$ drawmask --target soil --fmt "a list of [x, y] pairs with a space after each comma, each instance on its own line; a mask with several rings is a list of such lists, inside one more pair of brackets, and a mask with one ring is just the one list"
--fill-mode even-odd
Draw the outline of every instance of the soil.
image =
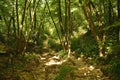
[[[46, 51], [41, 54], [36, 54], [34, 55], [38, 57], [34, 59], [29, 59], [27, 63], [26, 63], [23, 61], [15, 60], [17, 61], [13, 63], [19, 63], [19, 65], [16, 66], [20, 66], [20, 63], [22, 64], [22, 63], [25, 65], [21, 66], [25, 68], [19, 69], [17, 68], [16, 70], [15, 66], [12, 71], [13, 72], [9, 71], [6, 70], [4, 74], [5, 74], [7, 75], [3, 75], [1, 74], [0, 80], [54, 80], [57, 75], [59, 75], [60, 71], [60, 68], [65, 65], [67, 65], [73, 68], [70, 69], [73, 69], [73, 76], [72, 74], [73, 78], [72, 79], [70, 78], [70, 74], [66, 74], [65, 77], [66, 77], [65, 80], [105, 80], [109, 80], [109, 78], [105, 77], [100, 69], [101, 68], [98, 68], [94, 65], [92, 65], [87, 62], [86, 61], [83, 57], [74, 58], [76, 57], [72, 56], [70, 59], [66, 59], [62, 58], [58, 55], [55, 54], [58, 54], [54, 51], [50, 50], [48, 52]], [[9, 60], [3, 57], [0, 60], [1, 62], [7, 61]], [[1, 66], [0, 70], [5, 70], [6, 66], [3, 66], [1, 63], [0, 68]], [[8, 65], [10, 64], [5, 64]], [[59, 80], [61, 80], [60, 78]], [[4, 60], [5, 59], [7, 60]]]

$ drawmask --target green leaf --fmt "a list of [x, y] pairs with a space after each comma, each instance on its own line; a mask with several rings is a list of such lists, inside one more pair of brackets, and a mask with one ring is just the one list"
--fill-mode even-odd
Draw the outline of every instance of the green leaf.
[[117, 21], [112, 24], [103, 28], [103, 30], [106, 30], [104, 31], [111, 29], [109, 28], [118, 27], [120, 26], [120, 22], [118, 21]]

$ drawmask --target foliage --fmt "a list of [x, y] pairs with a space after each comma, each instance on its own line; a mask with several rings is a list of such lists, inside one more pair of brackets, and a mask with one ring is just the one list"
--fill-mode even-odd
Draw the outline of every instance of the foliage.
[[[7, 55], [14, 53], [18, 55], [18, 56], [12, 55], [17, 58], [21, 58], [23, 62], [29, 62], [33, 60], [37, 61], [38, 55], [37, 57], [36, 53], [42, 53], [40, 52], [44, 47], [49, 48], [56, 51], [57, 52], [59, 56], [66, 58], [68, 49], [70, 48], [73, 53], [75, 51], [78, 55], [76, 56], [84, 55], [87, 57], [91, 57], [99, 61], [96, 63], [104, 63], [101, 65], [109, 65], [109, 67], [104, 67], [106, 68], [102, 71], [106, 73], [110, 73], [110, 75], [114, 75], [116, 77], [119, 72], [120, 74], [119, 66], [120, 68], [120, 60], [119, 62], [120, 53], [119, 49], [120, 49], [119, 43], [120, 35], [119, 37], [120, 31], [120, 23], [119, 18], [120, 18], [119, 14], [120, 14], [119, 8], [120, 4], [116, 1], [120, 1], [118, 0], [75, 0], [70, 2], [70, 0], [0, 0], [0, 54], [3, 53], [8, 53]], [[69, 66], [63, 65], [65, 66], [62, 66], [58, 75], [55, 80], [64, 80], [65, 78], [64, 76], [68, 74], [68, 73], [72, 73], [71, 69], [73, 69]], [[4, 44], [9, 50], [4, 51], [3, 46], [1, 48], [1, 44]], [[103, 58], [99, 57], [100, 52], [103, 52], [104, 56]], [[22, 54], [26, 56], [22, 57], [24, 56], [19, 56], [19, 54]], [[16, 59], [13, 60], [16, 61]], [[45, 42], [46, 44], [43, 43]]]
[[10, 11], [13, 6], [12, 7], [12, 2], [14, 1], [10, 0], [0, 0], [0, 17], [3, 16], [10, 16], [11, 11], [10, 13]]
[[77, 55], [80, 56], [81, 54], [86, 56], [87, 57], [92, 57], [92, 58], [96, 56], [97, 58], [98, 53], [97, 48], [98, 48], [96, 43], [95, 42], [95, 38], [94, 40], [92, 33], [91, 35], [91, 31], [88, 31], [84, 34], [83, 34], [77, 38], [72, 38], [71, 41], [72, 48], [71, 46], [72, 51], [74, 51], [79, 54]]
[[0, 31], [0, 42], [5, 43], [5, 37]]
[[33, 61], [37, 62], [39, 57], [38, 55], [34, 53], [28, 53], [30, 52], [26, 53], [26, 54], [23, 58], [21, 55], [21, 60], [25, 62], [25, 63], [27, 62], [30, 63], [28, 62]]
[[[71, 79], [73, 80], [74, 78], [73, 79], [74, 74], [73, 76], [74, 72], [74, 68], [68, 65], [65, 65], [61, 66], [61, 67], [58, 74], [55, 78], [54, 80], [66, 80], [66, 78], [69, 74], [70, 78]], [[67, 79], [68, 79], [68, 78], [67, 77]]]
[[105, 76], [106, 75], [111, 77], [111, 80], [119, 80], [120, 72], [120, 60], [113, 60], [111, 61], [110, 62], [110, 66], [108, 63], [108, 65], [103, 67], [102, 70]]
[[120, 22], [117, 21], [112, 24], [108, 26], [103, 28], [103, 30], [107, 31], [108, 30], [112, 28], [115, 28], [120, 26]]
[[119, 73], [120, 75], [120, 64], [119, 53], [120, 49], [119, 51], [120, 46], [118, 45], [117, 45], [113, 47], [112, 50], [111, 54], [107, 55], [107, 58], [103, 60], [104, 62], [105, 67], [104, 65], [102, 69], [102, 70], [105, 75], [107, 75], [111, 76], [111, 79], [114, 80], [119, 80], [119, 75], [120, 77]]
[[67, 52], [63, 50], [61, 50], [58, 52], [58, 56], [62, 57], [63, 58], [67, 58]]
[[58, 52], [59, 51], [62, 49], [61, 46], [61, 44], [57, 43], [58, 41], [54, 39], [49, 38], [51, 39], [48, 40], [48, 44], [50, 48]]

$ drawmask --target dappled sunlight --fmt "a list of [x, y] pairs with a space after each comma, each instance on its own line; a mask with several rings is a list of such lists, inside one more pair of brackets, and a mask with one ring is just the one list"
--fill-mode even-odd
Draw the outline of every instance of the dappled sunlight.
[[95, 69], [95, 67], [91, 65], [90, 67], [89, 65], [89, 70], [91, 71]]
[[58, 62], [54, 60], [50, 60], [50, 61], [45, 64], [45, 65], [49, 66], [54, 65], [61, 65], [62, 63], [63, 62]]
[[47, 58], [42, 57], [39, 59], [44, 60]]
[[88, 31], [81, 26], [79, 28], [78, 26], [78, 31], [73, 31], [73, 36], [77, 38], [82, 35], [86, 33]]
[[51, 56], [45, 64], [46, 66], [59, 65], [63, 65], [61, 64], [67, 61], [65, 60], [61, 60], [59, 56], [53, 56], [52, 58]]
[[61, 65], [63, 63], [60, 61], [60, 57], [56, 56], [52, 56], [54, 57], [51, 57], [47, 60], [49, 61], [44, 64], [48, 66], [49, 64], [49, 66], [52, 65]]

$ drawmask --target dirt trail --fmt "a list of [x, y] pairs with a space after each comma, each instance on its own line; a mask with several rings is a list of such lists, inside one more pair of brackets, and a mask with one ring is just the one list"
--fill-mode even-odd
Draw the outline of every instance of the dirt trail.
[[[73, 78], [71, 79], [69, 74], [64, 76], [68, 77], [64, 80], [110, 80], [108, 79], [102, 74], [101, 70], [93, 65], [91, 65], [86, 62], [85, 62], [83, 58], [78, 58], [72, 57], [71, 59], [65, 60], [60, 57], [57, 55], [55, 54], [57, 53], [52, 50], [47, 50], [49, 49], [45, 46], [44, 50], [42, 54], [34, 54], [37, 56], [37, 60], [31, 59], [33, 60], [30, 60], [28, 64], [23, 63], [24, 65], [24, 69], [20, 70], [19, 69], [12, 72], [6, 74], [4, 79], [4, 76], [2, 79], [0, 75], [0, 80], [3, 80], [16, 80], [16, 79], [18, 80], [54, 80], [56, 76], [57, 76], [60, 71], [60, 68], [64, 65], [68, 65], [74, 69], [73, 72]], [[0, 56], [0, 68], [1, 66], [0, 70], [4, 70], [2, 69], [7, 67], [5, 66], [4, 65], [3, 67], [2, 62], [4, 63], [4, 61], [8, 62], [9, 61], [7, 57], [6, 59], [6, 56]], [[11, 77], [14, 76], [15, 76], [15, 73], [18, 77], [18, 79], [17, 79], [17, 77], [14, 79]], [[45, 45], [47, 43], [46, 41]], [[20, 66], [19, 64], [18, 66]], [[61, 80], [60, 78], [59, 80]]]
[[[53, 79], [57, 76], [55, 75], [58, 74], [59, 70], [62, 65], [68, 65], [74, 68], [74, 80], [109, 80], [110, 79], [105, 78], [99, 68], [98, 70], [95, 66], [87, 64], [82, 58], [73, 59], [67, 60], [63, 60], [61, 59], [57, 56], [53, 54], [49, 53], [44, 53], [43, 55], [39, 55], [39, 57], [37, 65], [36, 65], [34, 61], [32, 62], [26, 66], [26, 70], [27, 68], [28, 70], [20, 72], [19, 71], [19, 75], [21, 79], [22, 80], [55, 80]], [[73, 79], [68, 78], [65, 80], [73, 80]]]

